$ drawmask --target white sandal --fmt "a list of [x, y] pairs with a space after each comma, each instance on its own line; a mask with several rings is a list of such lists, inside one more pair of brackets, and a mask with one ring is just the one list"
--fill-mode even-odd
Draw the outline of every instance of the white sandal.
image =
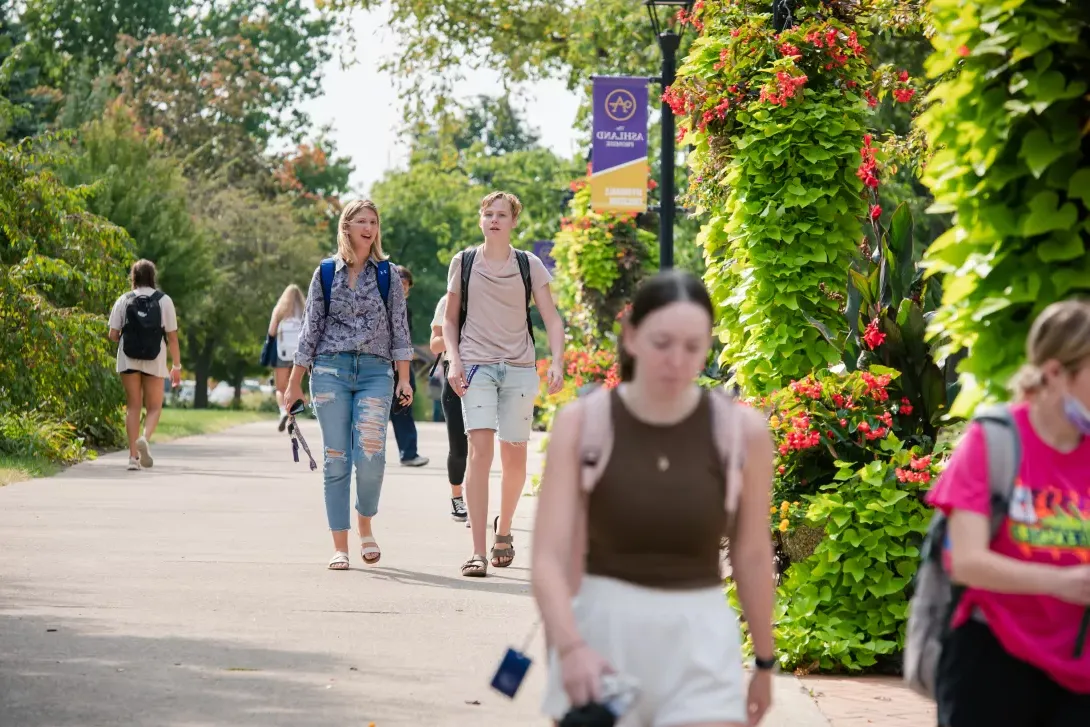
[[349, 570], [349, 556], [347, 552], [341, 551], [337, 551], [329, 562], [328, 569], [335, 570]]
[[367, 565], [374, 565], [378, 563], [381, 558], [381, 551], [376, 540], [371, 536], [361, 537], [361, 557]]

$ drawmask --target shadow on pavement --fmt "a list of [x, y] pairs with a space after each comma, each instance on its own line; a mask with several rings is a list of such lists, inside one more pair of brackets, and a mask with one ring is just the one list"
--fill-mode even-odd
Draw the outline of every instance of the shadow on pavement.
[[173, 636], [161, 637], [108, 633], [117, 626], [42, 615], [0, 614], [0, 724], [21, 727], [108, 725], [188, 726], [198, 724], [272, 726], [328, 725], [356, 712], [362, 725], [378, 717], [366, 714], [366, 702], [358, 697], [369, 676], [362, 660], [358, 666], [342, 663], [321, 653], [270, 650], [230, 641]]
[[373, 578], [393, 581], [404, 585], [421, 585], [446, 589], [469, 590], [514, 595], [531, 595], [529, 583], [523, 579], [510, 579], [495, 575], [495, 569], [489, 568], [489, 575], [485, 578], [449, 577], [415, 571], [383, 567], [379, 565], [375, 569], [365, 571]]

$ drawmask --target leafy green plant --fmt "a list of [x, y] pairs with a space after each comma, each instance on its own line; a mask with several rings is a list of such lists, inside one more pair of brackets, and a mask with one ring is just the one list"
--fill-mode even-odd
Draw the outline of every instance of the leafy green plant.
[[51, 419], [38, 412], [0, 412], [0, 454], [66, 464], [78, 462], [88, 454], [82, 438], [77, 436], [73, 425]]
[[954, 214], [954, 226], [929, 247], [924, 260], [930, 274], [945, 273], [942, 304], [928, 329], [934, 337], [947, 337], [941, 348], [946, 353], [968, 348], [968, 356], [959, 366], [964, 386], [950, 412], [963, 417], [982, 399], [997, 397], [1021, 362], [1025, 337], [1034, 317], [1052, 301], [1090, 292], [1090, 135], [1090, 95], [1087, 91], [1090, 74], [1090, 21], [1081, 3], [1016, 0], [1001, 3], [936, 0], [931, 4], [936, 30], [927, 69], [931, 76], [944, 78], [929, 95], [934, 103], [918, 120], [937, 150], [922, 179], [936, 197], [931, 211]]
[[842, 278], [855, 252], [865, 206], [860, 196], [862, 181], [855, 175], [857, 150], [866, 128], [871, 70], [864, 45], [865, 29], [853, 25], [854, 17], [807, 2], [796, 10], [797, 25], [778, 33], [772, 28], [767, 2], [705, 2], [697, 18], [703, 32], [665, 97], [680, 118], [680, 141], [694, 146], [691, 200], [699, 211], [712, 215], [701, 236], [708, 265], [706, 280], [720, 314], [718, 333], [726, 344], [721, 359], [732, 364], [736, 381], [747, 393], [765, 393], [840, 359], [840, 351], [807, 322], [815, 319], [836, 338], [845, 328], [839, 300], [825, 287]]
[[908, 602], [905, 592], [916, 570], [920, 545], [933, 511], [923, 503], [923, 496], [939, 469], [937, 457], [908, 450], [892, 433], [879, 443], [880, 455], [867, 464], [841, 462], [833, 481], [808, 498], [805, 523], [826, 533], [806, 560], [792, 564], [779, 586], [775, 618], [777, 643], [782, 668], [831, 671], [856, 671], [877, 666], [896, 657], [902, 651]]
[[87, 190], [65, 187], [49, 169], [61, 160], [44, 146], [49, 140], [10, 146], [0, 144], [0, 412], [37, 412], [48, 419], [73, 425], [75, 433], [95, 445], [113, 445], [122, 442], [121, 403], [124, 397], [115, 371], [114, 346], [106, 337], [106, 316], [118, 295], [126, 289], [125, 272], [132, 260], [132, 242], [123, 230], [86, 211], [84, 200]]
[[634, 214], [597, 213], [591, 209], [590, 187], [584, 180], [571, 183], [575, 194], [569, 205], [571, 216], [564, 219], [551, 254], [557, 264], [556, 286], [559, 308], [565, 312], [569, 334], [581, 347], [598, 347], [602, 338], [611, 337], [618, 314], [631, 298], [640, 280], [656, 266], [658, 251], [654, 233], [639, 227]]

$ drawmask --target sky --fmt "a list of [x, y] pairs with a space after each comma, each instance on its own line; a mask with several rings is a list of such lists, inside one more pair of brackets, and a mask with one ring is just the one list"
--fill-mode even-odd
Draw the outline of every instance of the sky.
[[[343, 68], [340, 57], [333, 58], [324, 68], [323, 95], [304, 104], [302, 110], [310, 115], [316, 127], [332, 124], [331, 136], [339, 156], [349, 156], [356, 167], [351, 182], [353, 194], [364, 196], [387, 169], [404, 167], [407, 157], [407, 147], [397, 138], [402, 117], [395, 79], [390, 74], [378, 70], [381, 61], [397, 51], [397, 39], [386, 25], [387, 9], [369, 12], [353, 11], [350, 21], [358, 33], [353, 62], [348, 68]], [[578, 95], [567, 90], [561, 81], [543, 81], [520, 86], [518, 90], [524, 93], [523, 108], [531, 125], [539, 132], [542, 144], [565, 157], [578, 153], [574, 124], [579, 103]], [[457, 98], [469, 98], [482, 94], [499, 95], [504, 91], [497, 73], [467, 70], [464, 81], [457, 84], [455, 91]]]

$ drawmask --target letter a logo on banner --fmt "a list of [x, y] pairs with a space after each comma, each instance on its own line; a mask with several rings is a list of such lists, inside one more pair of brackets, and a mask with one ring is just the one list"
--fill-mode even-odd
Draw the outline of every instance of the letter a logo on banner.
[[595, 212], [644, 212], [647, 208], [647, 186], [649, 170], [647, 161], [648, 79], [639, 77], [600, 77], [593, 78], [593, 129], [591, 189], [591, 205]]

